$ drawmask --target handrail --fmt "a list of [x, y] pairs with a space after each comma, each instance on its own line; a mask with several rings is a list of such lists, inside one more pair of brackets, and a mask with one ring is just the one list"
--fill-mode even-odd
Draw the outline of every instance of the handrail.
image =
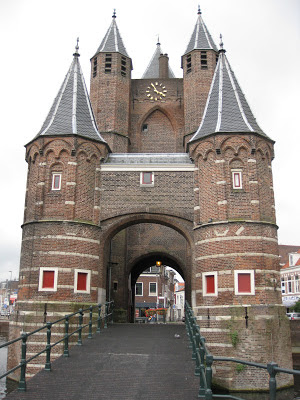
[[213, 356], [208, 349], [205, 342], [205, 338], [201, 334], [199, 325], [198, 325], [192, 309], [187, 301], [185, 303], [185, 321], [187, 333], [190, 341], [190, 347], [192, 350], [192, 359], [196, 361], [195, 374], [200, 378], [198, 398], [208, 400], [215, 398], [239, 400], [243, 400], [242, 398], [231, 395], [212, 394], [212, 366], [214, 361], [224, 361], [247, 365], [266, 370], [269, 374], [269, 390], [270, 400], [276, 400], [276, 375], [278, 372], [296, 375], [300, 375], [300, 370], [280, 368], [277, 363], [273, 362], [266, 364], [257, 363], [228, 357], [223, 357]]
[[[93, 310], [97, 309], [97, 326], [96, 333], [101, 333], [101, 323], [104, 319], [104, 328], [107, 329], [109, 319], [113, 324], [113, 307], [114, 301], [104, 303], [104, 314], [101, 315], [102, 304], [98, 304], [84, 309], [80, 309], [76, 312], [67, 315], [53, 322], [48, 322], [44, 325], [31, 332], [23, 332], [21, 336], [17, 338], [0, 345], [0, 349], [6, 347], [19, 341], [22, 341], [21, 348], [21, 359], [20, 363], [0, 376], [0, 380], [20, 368], [20, 377], [18, 391], [26, 391], [26, 368], [28, 363], [42, 354], [46, 353], [45, 371], [51, 371], [51, 349], [60, 343], [64, 341], [64, 348], [63, 357], [69, 357], [69, 337], [77, 333], [78, 335], [77, 345], [82, 345], [82, 329], [89, 327], [88, 339], [92, 339]], [[31, 336], [46, 329], [47, 340], [45, 348], [35, 354], [29, 358], [26, 358], [27, 344], [27, 339]], [[63, 337], [54, 343], [51, 344], [51, 327], [63, 321], [65, 322], [65, 329]], [[69, 319], [76, 316], [78, 316], [78, 328], [69, 333]], [[83, 317], [85, 311], [89, 311], [89, 322], [83, 325]]]

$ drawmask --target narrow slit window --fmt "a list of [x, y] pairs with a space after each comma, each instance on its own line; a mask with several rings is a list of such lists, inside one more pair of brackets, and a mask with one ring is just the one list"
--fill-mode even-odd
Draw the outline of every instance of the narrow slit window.
[[126, 68], [127, 70], [126, 66], [127, 62], [125, 57], [122, 56], [121, 59], [121, 74], [122, 76], [126, 76]]
[[93, 60], [93, 77], [96, 77], [97, 73], [97, 58], [96, 56]]
[[200, 55], [201, 59], [200, 57], [201, 61], [201, 69], [207, 69], [207, 52], [205, 51], [201, 51], [201, 57]]
[[148, 132], [148, 124], [143, 124], [142, 127], [142, 132]]
[[232, 170], [232, 181], [233, 189], [241, 189], [243, 188], [242, 181], [242, 171], [240, 170]]
[[61, 190], [61, 182], [62, 174], [60, 173], [53, 173], [52, 176], [52, 190]]
[[187, 54], [186, 63], [186, 72], [189, 73], [190, 73], [192, 69], [191, 54], [189, 54], [188, 56]]
[[105, 73], [111, 73], [112, 67], [112, 55], [110, 54], [106, 54], [105, 57]]

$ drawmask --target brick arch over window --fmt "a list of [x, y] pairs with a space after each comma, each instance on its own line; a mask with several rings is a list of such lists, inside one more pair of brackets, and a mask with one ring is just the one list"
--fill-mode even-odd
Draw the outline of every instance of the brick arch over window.
[[159, 108], [155, 108], [145, 115], [144, 119], [140, 126], [140, 132], [138, 132], [139, 140], [138, 139], [139, 147], [139, 152], [146, 153], [172, 153], [176, 152], [177, 144], [177, 133], [171, 118], [163, 109]]

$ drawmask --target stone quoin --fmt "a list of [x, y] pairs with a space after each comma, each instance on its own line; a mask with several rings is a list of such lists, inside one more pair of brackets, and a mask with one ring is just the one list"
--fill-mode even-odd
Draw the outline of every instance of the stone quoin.
[[[21, 330], [32, 331], [47, 321], [89, 305], [114, 299], [116, 308], [124, 310], [128, 322], [134, 322], [135, 283], [139, 275], [158, 260], [179, 272], [185, 280], [186, 298], [192, 306], [211, 353], [263, 363], [275, 361], [282, 367], [292, 368], [290, 330], [281, 301], [279, 262], [271, 163], [274, 156], [274, 141], [267, 136], [257, 123], [230, 65], [222, 42], [219, 51], [204, 22], [199, 8], [195, 27], [181, 60], [183, 78], [175, 77], [159, 41], [142, 79], [131, 79], [132, 61], [127, 52], [117, 26], [115, 13], [105, 36], [91, 59], [90, 96], [87, 90], [81, 69], [78, 43], [71, 64], [40, 132], [25, 146], [28, 169], [20, 267], [19, 294], [16, 313], [10, 325], [10, 338], [19, 336]], [[267, 373], [247, 368], [239, 373], [230, 364], [216, 364], [215, 380], [219, 385], [232, 389], [266, 389], [268, 385]], [[277, 376], [278, 387], [292, 384], [291, 376]], [[15, 365], [19, 358], [17, 348], [9, 351], [9, 364]], [[32, 351], [38, 350], [44, 337], [42, 333], [30, 344]], [[33, 375], [41, 368], [42, 360], [29, 365], [28, 372]]]

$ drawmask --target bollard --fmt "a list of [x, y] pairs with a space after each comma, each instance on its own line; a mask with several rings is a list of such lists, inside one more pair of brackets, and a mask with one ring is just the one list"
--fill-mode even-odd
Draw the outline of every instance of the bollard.
[[97, 327], [97, 333], [100, 333], [101, 331], [101, 306], [102, 308], [101, 304], [98, 304], [98, 312]]
[[27, 337], [28, 337], [26, 333], [23, 333], [22, 336], [21, 356], [21, 363], [20, 361], [21, 366], [20, 379], [18, 389], [20, 391], [26, 391], [26, 352], [27, 344], [26, 346]]
[[65, 357], [69, 357], [69, 345], [68, 347], [69, 339], [68, 333], [69, 327], [69, 318], [66, 314], [65, 319], [65, 332], [64, 347], [64, 351], [63, 356]]
[[51, 326], [52, 326], [51, 322], [47, 322], [47, 338], [46, 353], [46, 357], [45, 370], [47, 371], [51, 371], [51, 364], [50, 360], [51, 354]]

